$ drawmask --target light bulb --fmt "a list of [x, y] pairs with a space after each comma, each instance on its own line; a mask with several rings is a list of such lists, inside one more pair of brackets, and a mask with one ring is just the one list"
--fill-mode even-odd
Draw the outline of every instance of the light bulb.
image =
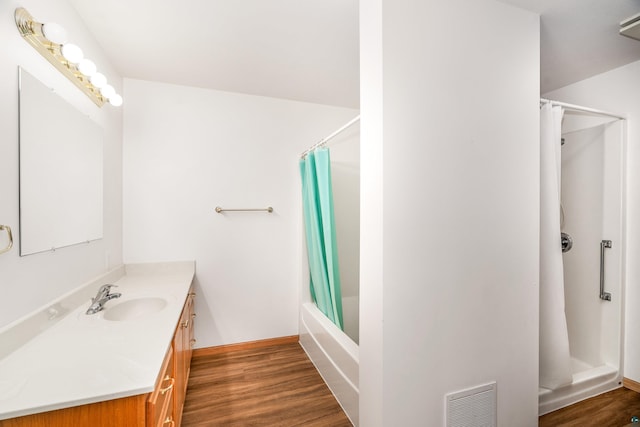
[[105, 76], [101, 73], [98, 72], [89, 78], [92, 85], [99, 89], [103, 87], [107, 84], [107, 80]]
[[109, 98], [109, 103], [113, 106], [117, 107], [121, 106], [123, 102], [123, 98], [118, 94], [115, 94], [110, 97]]
[[86, 58], [81, 60], [78, 64], [78, 70], [84, 75], [88, 77], [92, 76], [97, 72], [97, 68], [94, 62]]
[[64, 28], [58, 24], [54, 23], [47, 23], [42, 25], [42, 32], [45, 37], [46, 38], [53, 43], [59, 44], [63, 44], [67, 42], [67, 36], [66, 32]]
[[111, 99], [112, 96], [116, 94], [114, 87], [108, 84], [103, 87], [99, 90], [101, 94], [104, 98]]
[[83, 54], [81, 49], [77, 45], [71, 44], [63, 44], [61, 50], [62, 54], [65, 59], [71, 63], [78, 64], [83, 58]]

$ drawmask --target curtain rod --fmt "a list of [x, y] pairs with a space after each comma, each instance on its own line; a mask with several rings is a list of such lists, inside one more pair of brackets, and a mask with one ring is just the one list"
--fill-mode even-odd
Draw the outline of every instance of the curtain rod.
[[573, 104], [566, 103], [547, 99], [540, 98], [540, 103], [548, 103], [557, 106], [576, 111], [584, 112], [593, 114], [598, 115], [606, 116], [622, 120], [626, 120], [626, 117], [621, 115], [599, 110], [594, 109]]
[[303, 158], [309, 153], [315, 149], [325, 144], [339, 134], [360, 120], [360, 114], [334, 132], [321, 140], [303, 152], [300, 157]]

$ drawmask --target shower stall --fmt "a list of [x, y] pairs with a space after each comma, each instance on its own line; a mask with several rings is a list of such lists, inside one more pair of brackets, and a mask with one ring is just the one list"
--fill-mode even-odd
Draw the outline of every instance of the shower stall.
[[620, 116], [587, 108], [545, 100], [541, 110], [541, 183], [540, 366], [539, 415], [544, 414], [621, 386], [623, 361], [622, 343], [624, 287], [624, 162], [626, 121]]

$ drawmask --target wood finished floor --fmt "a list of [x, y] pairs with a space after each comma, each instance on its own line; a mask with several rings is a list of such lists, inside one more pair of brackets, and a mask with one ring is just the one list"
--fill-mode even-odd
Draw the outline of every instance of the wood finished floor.
[[245, 350], [237, 350], [217, 355], [193, 356], [182, 421], [182, 427], [217, 426], [255, 426], [288, 427], [298, 426], [313, 427], [351, 427], [352, 425], [299, 344], [295, 343]]
[[636, 416], [640, 417], [640, 394], [625, 388], [620, 388], [586, 400], [573, 405], [545, 415], [539, 418], [539, 427], [621, 427], [630, 425], [631, 416]]

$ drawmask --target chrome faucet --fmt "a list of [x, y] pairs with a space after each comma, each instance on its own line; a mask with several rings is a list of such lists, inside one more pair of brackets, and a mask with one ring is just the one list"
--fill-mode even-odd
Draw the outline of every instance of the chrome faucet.
[[121, 295], [121, 293], [110, 293], [110, 289], [113, 287], [117, 287], [117, 285], [110, 284], [106, 284], [101, 286], [98, 291], [96, 297], [92, 298], [92, 303], [86, 312], [87, 315], [96, 313], [104, 309], [104, 304], [108, 301], [115, 298], [119, 298]]

